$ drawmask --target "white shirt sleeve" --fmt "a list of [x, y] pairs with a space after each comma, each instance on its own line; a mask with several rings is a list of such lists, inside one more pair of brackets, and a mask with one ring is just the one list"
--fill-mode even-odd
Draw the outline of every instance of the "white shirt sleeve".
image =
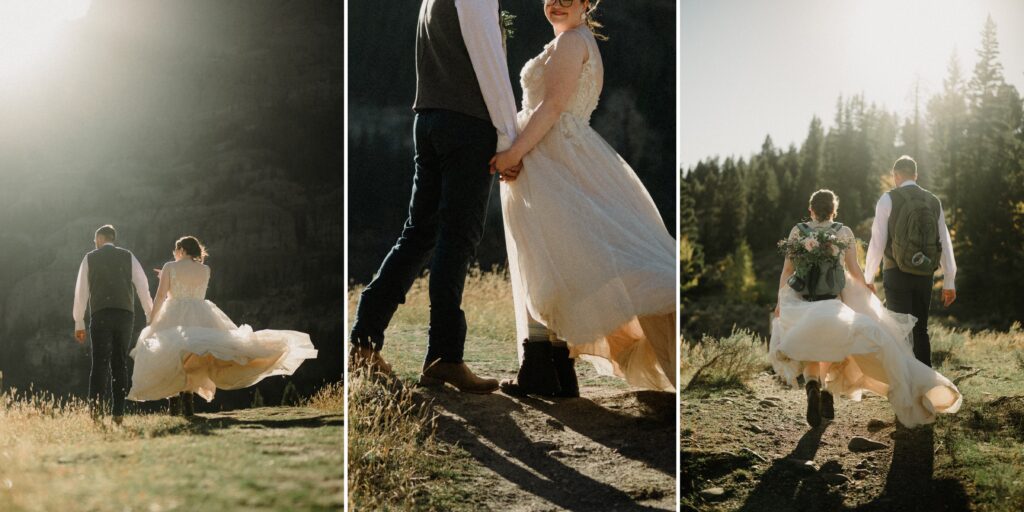
[[85, 330], [85, 323], [84, 319], [87, 306], [89, 302], [90, 292], [88, 278], [88, 258], [84, 257], [81, 263], [76, 283], [73, 307], [73, 315], [76, 331]]
[[868, 283], [873, 283], [882, 261], [884, 252], [888, 237], [888, 221], [891, 213], [892, 205], [890, 194], [885, 192], [876, 204], [875, 215], [871, 229], [871, 236], [866, 256], [865, 281]]
[[148, 280], [142, 266], [132, 253], [132, 281], [135, 287], [147, 319], [149, 321], [153, 306], [153, 300], [150, 294]]
[[503, 48], [500, 24], [498, 15], [499, 7], [497, 0], [456, 0], [455, 4], [459, 20], [462, 35], [492, 122], [498, 133], [497, 151], [503, 151], [509, 147], [517, 136], [516, 109], [505, 53]]
[[949, 232], [945, 221], [944, 210], [940, 204], [940, 213], [938, 221], [938, 230], [940, 237], [941, 248], [940, 265], [943, 275], [943, 289], [948, 290], [955, 290], [955, 279], [957, 268], [954, 256]]

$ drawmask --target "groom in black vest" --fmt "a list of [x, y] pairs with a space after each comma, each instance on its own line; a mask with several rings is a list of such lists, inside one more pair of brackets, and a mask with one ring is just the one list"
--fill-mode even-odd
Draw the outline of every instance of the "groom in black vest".
[[[430, 321], [427, 352], [420, 381], [424, 386], [448, 383], [465, 392], [492, 393], [499, 385], [495, 379], [477, 377], [462, 360], [467, 328], [461, 302], [468, 268], [482, 237], [491, 184], [490, 158], [515, 136], [515, 108], [502, 45], [497, 0], [422, 0], [417, 27], [416, 50], [417, 83], [414, 110], [415, 173], [407, 220], [396, 243], [384, 259], [375, 277], [361, 294], [351, 333], [351, 364], [387, 374], [392, 368], [380, 355], [386, 327], [422, 269], [429, 263]], [[513, 180], [519, 169], [501, 170], [503, 179]], [[495, 122], [491, 116], [498, 111], [508, 123]]]
[[895, 188], [881, 197], [876, 205], [876, 212], [872, 227], [872, 233], [866, 257], [865, 277], [869, 287], [874, 291], [874, 277], [881, 262], [886, 307], [895, 312], [913, 315], [917, 320], [913, 330], [913, 353], [918, 360], [931, 366], [931, 354], [930, 339], [927, 328], [935, 269], [941, 269], [943, 277], [942, 302], [948, 308], [956, 299], [955, 285], [956, 264], [941, 202], [937, 197], [917, 184], [918, 172], [916, 163], [910, 156], [901, 156], [892, 166], [892, 175]]
[[95, 232], [95, 249], [87, 254], [81, 264], [76, 285], [73, 315], [75, 322], [75, 340], [82, 345], [86, 342], [85, 315], [87, 305], [91, 312], [89, 325], [92, 363], [89, 386], [90, 405], [94, 418], [98, 417], [103, 409], [105, 389], [110, 384], [113, 420], [120, 425], [123, 416], [128, 380], [126, 360], [133, 332], [135, 294], [138, 295], [148, 322], [153, 305], [146, 276], [140, 264], [131, 252], [114, 245], [117, 233], [112, 225], [104, 225]]

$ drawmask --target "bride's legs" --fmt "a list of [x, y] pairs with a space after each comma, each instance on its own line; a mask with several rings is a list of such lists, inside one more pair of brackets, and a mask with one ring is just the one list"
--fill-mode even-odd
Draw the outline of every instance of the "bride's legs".
[[[824, 389], [822, 389], [820, 395], [820, 409], [821, 417], [827, 419], [834, 419], [834, 407], [833, 396], [831, 392]], [[818, 365], [818, 373], [820, 382], [824, 386], [832, 362], [820, 362]]]
[[820, 399], [821, 397], [821, 365], [817, 362], [809, 362], [804, 365], [805, 390], [807, 395], [807, 401], [806, 420], [809, 425], [813, 427], [820, 425], [821, 419]]

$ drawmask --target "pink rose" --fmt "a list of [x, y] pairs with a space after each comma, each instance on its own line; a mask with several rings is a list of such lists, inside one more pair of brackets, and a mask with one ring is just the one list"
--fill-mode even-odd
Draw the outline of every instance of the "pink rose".
[[806, 238], [803, 243], [805, 249], [809, 252], [811, 252], [819, 246], [819, 244], [817, 240], [813, 238]]
[[839, 247], [836, 245], [832, 244], [831, 247], [831, 252], [833, 256], [838, 256], [840, 251]]

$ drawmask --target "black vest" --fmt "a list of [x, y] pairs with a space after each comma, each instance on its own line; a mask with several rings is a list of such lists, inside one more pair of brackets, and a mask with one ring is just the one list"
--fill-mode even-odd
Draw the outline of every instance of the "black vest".
[[106, 245], [87, 254], [88, 266], [88, 279], [90, 296], [89, 300], [92, 313], [105, 309], [117, 309], [134, 312], [134, 289], [132, 279], [132, 255], [130, 251], [111, 245]]
[[490, 117], [462, 35], [454, 0], [422, 0], [417, 27], [416, 52], [417, 84], [413, 110], [432, 109], [445, 109], [489, 121]]

